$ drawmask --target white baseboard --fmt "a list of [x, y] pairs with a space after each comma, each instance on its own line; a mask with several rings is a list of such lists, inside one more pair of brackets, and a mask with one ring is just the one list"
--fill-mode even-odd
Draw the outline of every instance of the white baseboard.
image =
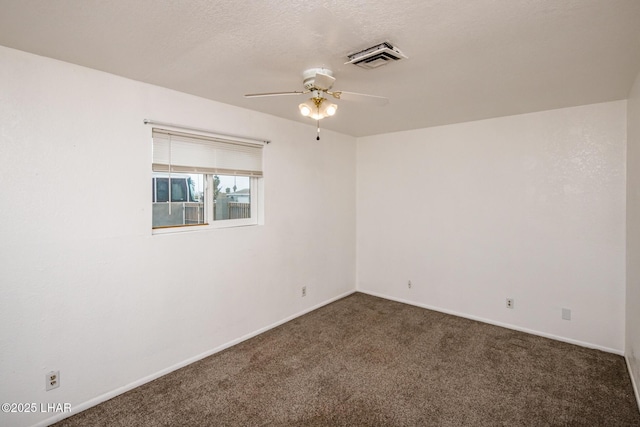
[[638, 383], [635, 378], [633, 372], [629, 358], [625, 355], [625, 359], [630, 378], [631, 378], [632, 385], [638, 406], [638, 410], [640, 411], [640, 390], [638, 387]]
[[347, 292], [299, 312], [272, 324], [257, 330], [212, 349], [171, 366], [145, 377], [106, 393], [73, 407], [71, 411], [53, 416], [33, 425], [33, 427], [45, 427], [81, 412], [133, 389], [200, 360], [233, 346], [281, 325], [292, 320], [338, 300], [346, 297], [356, 292], [355, 288], [354, 290]]
[[572, 339], [547, 333], [529, 329], [506, 323], [458, 312], [455, 311], [420, 303], [366, 290], [358, 289], [358, 292], [398, 302], [423, 308], [435, 311], [485, 323], [535, 335], [588, 348], [595, 349], [623, 356], [624, 352], [619, 350], [601, 346], [599, 345]]

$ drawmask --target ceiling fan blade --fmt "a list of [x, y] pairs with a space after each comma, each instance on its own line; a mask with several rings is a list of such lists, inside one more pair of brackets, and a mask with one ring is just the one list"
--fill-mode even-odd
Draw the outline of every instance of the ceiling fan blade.
[[314, 85], [316, 88], [321, 90], [326, 91], [330, 89], [334, 83], [336, 79], [329, 75], [321, 72], [317, 72], [315, 76]]
[[277, 96], [298, 95], [302, 94], [309, 93], [309, 91], [293, 91], [289, 92], [271, 92], [265, 93], [245, 94], [244, 96], [245, 98], [264, 97]]
[[380, 96], [364, 94], [352, 92], [342, 91], [336, 91], [334, 92], [329, 92], [334, 98], [343, 100], [347, 101], [364, 102], [374, 104], [380, 106], [384, 106], [389, 102], [388, 98]]

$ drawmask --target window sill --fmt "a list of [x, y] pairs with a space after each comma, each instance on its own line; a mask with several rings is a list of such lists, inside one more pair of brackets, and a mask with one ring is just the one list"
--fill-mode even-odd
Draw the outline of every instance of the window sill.
[[220, 229], [240, 227], [251, 226], [256, 226], [260, 224], [254, 219], [243, 219], [241, 220], [227, 220], [214, 222], [213, 224], [200, 224], [176, 226], [169, 226], [156, 228], [152, 228], [152, 235], [158, 235], [193, 232], [199, 232]]

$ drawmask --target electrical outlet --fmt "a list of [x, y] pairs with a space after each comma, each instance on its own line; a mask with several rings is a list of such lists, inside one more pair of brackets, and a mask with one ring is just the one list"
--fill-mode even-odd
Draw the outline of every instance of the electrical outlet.
[[412, 288], [412, 283], [410, 279], [408, 282], [408, 288]]
[[565, 320], [571, 320], [571, 310], [566, 308], [562, 308], [562, 319]]
[[306, 286], [303, 286], [302, 289], [302, 297], [305, 297], [306, 295]]
[[60, 385], [60, 372], [58, 371], [52, 371], [46, 374], [46, 391], [48, 391], [59, 387]]
[[512, 309], [514, 308], [514, 299], [510, 298], [507, 298], [506, 301], [506, 307]]

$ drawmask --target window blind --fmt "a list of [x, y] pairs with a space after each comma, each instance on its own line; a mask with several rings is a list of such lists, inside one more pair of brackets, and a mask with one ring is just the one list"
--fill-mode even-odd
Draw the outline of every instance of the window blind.
[[263, 144], [259, 144], [241, 141], [228, 140], [154, 128], [152, 132], [153, 144], [153, 155], [152, 168], [154, 172], [198, 173], [207, 174], [236, 175], [263, 177], [262, 162], [262, 152]]

